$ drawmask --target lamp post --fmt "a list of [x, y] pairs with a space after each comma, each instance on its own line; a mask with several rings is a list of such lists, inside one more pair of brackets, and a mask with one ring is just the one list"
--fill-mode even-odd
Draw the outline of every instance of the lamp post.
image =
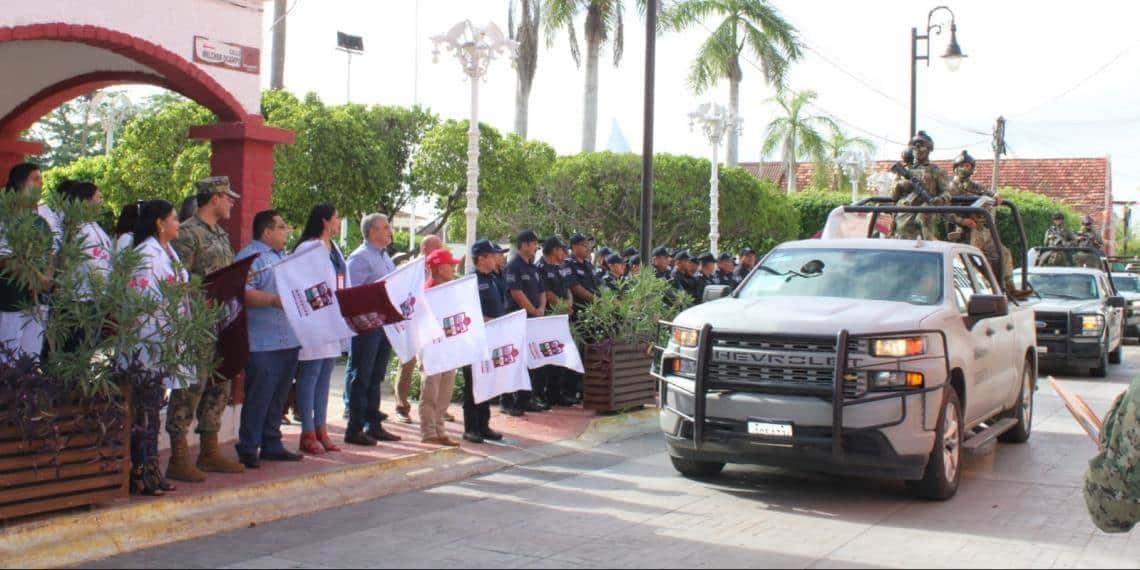
[[858, 186], [860, 176], [865, 168], [866, 161], [864, 156], [860, 153], [848, 152], [841, 155], [838, 162], [844, 173], [849, 178], [851, 185], [851, 198], [853, 204], [858, 200]]
[[498, 26], [493, 23], [481, 28], [475, 27], [469, 19], [455, 25], [447, 33], [433, 37], [433, 62], [438, 63], [441, 45], [458, 59], [464, 72], [471, 79], [471, 108], [468, 135], [467, 203], [465, 211], [466, 217], [466, 243], [467, 251], [465, 267], [466, 274], [473, 274], [475, 262], [469, 252], [476, 239], [478, 210], [479, 147], [478, 98], [479, 81], [484, 78], [491, 62], [498, 57], [506, 56], [512, 59], [516, 56], [517, 43], [506, 38]]
[[700, 128], [712, 147], [712, 157], [710, 185], [710, 249], [714, 255], [719, 255], [719, 148], [726, 134], [730, 132], [739, 130], [739, 121], [730, 110], [723, 106], [713, 103], [707, 103], [700, 106], [698, 110], [689, 114], [691, 130]]
[[109, 156], [114, 146], [115, 131], [122, 122], [133, 110], [133, 104], [123, 93], [119, 92], [98, 91], [88, 102], [88, 111], [98, 115], [105, 133], [105, 154]]
[[[946, 51], [941, 57], [951, 72], [957, 71], [965, 57], [958, 43], [956, 35], [956, 19], [954, 13], [946, 6], [938, 6], [931, 10], [928, 15], [926, 31], [924, 35], [919, 34], [918, 28], [912, 28], [911, 47], [911, 90], [910, 113], [910, 129], [908, 139], [913, 137], [917, 131], [916, 101], [917, 97], [917, 73], [918, 61], [926, 61], [929, 68], [930, 62], [930, 40], [932, 31], [937, 35], [942, 35], [943, 25], [933, 23], [934, 14], [942, 10], [950, 14], [950, 36]], [[918, 42], [923, 39], [926, 43], [926, 55], [920, 55], [918, 51]]]
[[363, 38], [360, 36], [354, 36], [338, 31], [337, 34], [338, 51], [344, 51], [347, 55], [346, 88], [346, 103], [351, 103], [351, 64], [353, 55], [361, 55], [364, 53]]

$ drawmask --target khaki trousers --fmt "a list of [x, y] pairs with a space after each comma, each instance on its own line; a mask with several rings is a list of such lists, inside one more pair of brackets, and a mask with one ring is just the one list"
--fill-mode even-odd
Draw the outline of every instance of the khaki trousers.
[[395, 390], [398, 408], [410, 412], [411, 406], [409, 400], [411, 385], [414, 371], [418, 362], [418, 358], [414, 358], [401, 366]]
[[424, 439], [446, 437], [447, 433], [443, 416], [447, 410], [451, 400], [456, 372], [452, 370], [441, 374], [424, 377], [421, 388], [421, 394], [419, 410], [421, 433]]

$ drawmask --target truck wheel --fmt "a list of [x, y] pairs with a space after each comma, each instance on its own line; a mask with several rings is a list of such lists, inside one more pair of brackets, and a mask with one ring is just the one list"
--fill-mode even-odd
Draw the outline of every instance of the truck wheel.
[[708, 462], [684, 459], [670, 456], [674, 468], [684, 477], [697, 479], [710, 478], [715, 476], [722, 472], [726, 465], [724, 462]]
[[947, 387], [936, 433], [935, 444], [927, 464], [924, 478], [911, 484], [912, 491], [918, 496], [927, 500], [944, 501], [955, 496], [961, 479], [961, 465], [963, 434], [963, 414], [959, 398], [955, 390]]
[[1112, 352], [1108, 356], [1108, 362], [1111, 364], [1122, 364], [1122, 355], [1124, 342], [1122, 336], [1121, 344]]
[[1091, 377], [1100, 378], [1105, 378], [1108, 374], [1108, 370], [1109, 358], [1107, 352], [1101, 354], [1099, 366], [1090, 369], [1089, 373]]
[[1024, 365], [1021, 392], [1016, 407], [1006, 415], [1019, 421], [1014, 428], [999, 436], [999, 441], [1006, 443], [1025, 443], [1030, 439], [1034, 409], [1034, 398], [1036, 381], [1032, 364], [1028, 359]]

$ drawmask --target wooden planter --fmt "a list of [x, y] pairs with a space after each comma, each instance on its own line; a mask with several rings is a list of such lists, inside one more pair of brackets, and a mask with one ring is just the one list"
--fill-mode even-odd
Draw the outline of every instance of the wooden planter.
[[107, 435], [103, 448], [98, 446], [100, 437], [96, 434], [76, 433], [78, 428], [74, 419], [81, 409], [76, 405], [49, 411], [60, 418], [59, 424], [64, 446], [57, 463], [53, 463], [54, 449], [44, 441], [24, 441], [16, 426], [0, 424], [0, 521], [46, 512], [93, 505], [127, 497], [129, 492], [129, 438], [130, 422], [128, 418], [122, 422], [121, 433]]
[[627, 345], [606, 342], [585, 345], [584, 358], [585, 375], [584, 382], [584, 408], [603, 413], [611, 413], [652, 403], [656, 400], [656, 380], [649, 374], [651, 361], [647, 345]]

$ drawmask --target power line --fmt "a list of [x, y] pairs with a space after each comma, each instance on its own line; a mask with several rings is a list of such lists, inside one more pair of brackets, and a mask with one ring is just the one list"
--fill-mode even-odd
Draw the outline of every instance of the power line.
[[1024, 116], [1035, 112], [1063, 98], [1078, 89], [1113, 65], [1127, 54], [1139, 44], [1140, 40], [1137, 40], [1109, 60], [1090, 74], [1076, 83], [1072, 87], [1034, 107], [1028, 110], [1011, 115], [1015, 117]]

